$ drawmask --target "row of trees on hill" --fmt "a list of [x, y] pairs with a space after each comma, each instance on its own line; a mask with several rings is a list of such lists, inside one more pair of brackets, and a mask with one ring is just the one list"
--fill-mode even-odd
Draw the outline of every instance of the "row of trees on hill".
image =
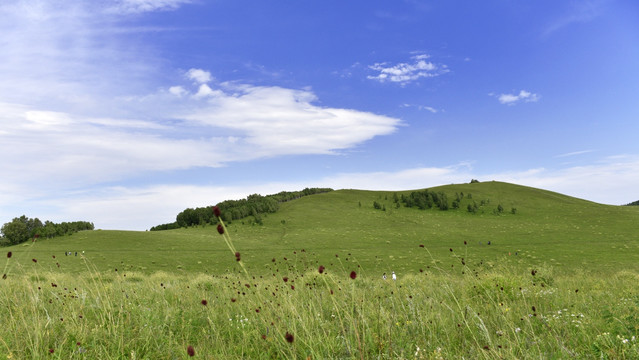
[[[220, 208], [222, 215], [222, 220], [229, 223], [233, 221], [252, 216], [259, 225], [262, 221], [261, 214], [274, 213], [279, 209], [280, 203], [300, 198], [300, 197], [332, 191], [334, 189], [326, 188], [306, 188], [300, 191], [290, 192], [285, 191], [275, 194], [263, 196], [258, 194], [249, 195], [247, 198], [238, 200], [226, 200], [216, 205]], [[176, 221], [172, 223], [158, 225], [149, 229], [153, 231], [166, 230], [206, 224], [216, 224], [217, 220], [211, 209], [212, 205], [207, 207], [188, 208], [179, 213], [176, 217]]]
[[[432, 190], [426, 189], [424, 190], [414, 191], [407, 195], [403, 194], [399, 197], [397, 193], [393, 193], [393, 202], [395, 208], [400, 208], [402, 204], [406, 207], [413, 207], [422, 210], [433, 209], [437, 209], [445, 211], [451, 209], [460, 209], [462, 202], [467, 203], [466, 210], [470, 213], [474, 214], [481, 210], [483, 214], [482, 208], [490, 203], [489, 199], [482, 200], [478, 203], [474, 201], [471, 193], [464, 194], [463, 192], [455, 193], [454, 199], [450, 203], [446, 193], [440, 191], [436, 192]], [[376, 209], [386, 211], [386, 206], [378, 201], [374, 201], [372, 206]], [[492, 209], [494, 214], [501, 214], [505, 212], [505, 208], [499, 203], [496, 208]], [[512, 208], [510, 213], [516, 214], [518, 209]], [[472, 182], [478, 182], [476, 179]], [[388, 196], [384, 199], [388, 200]]]
[[24, 215], [17, 217], [10, 222], [4, 224], [0, 230], [2, 237], [0, 240], [0, 246], [6, 246], [18, 244], [26, 241], [32, 238], [39, 237], [52, 238], [57, 236], [68, 235], [84, 230], [94, 230], [94, 224], [90, 222], [80, 221], [56, 223], [46, 220], [44, 223], [37, 218], [31, 218]]
[[401, 200], [405, 205], [407, 207], [416, 207], [422, 210], [429, 209], [436, 207], [442, 210], [448, 210], [449, 206], [448, 199], [446, 194], [442, 192], [435, 192], [431, 190], [425, 190], [421, 191], [413, 191], [409, 196], [403, 195], [401, 196]]

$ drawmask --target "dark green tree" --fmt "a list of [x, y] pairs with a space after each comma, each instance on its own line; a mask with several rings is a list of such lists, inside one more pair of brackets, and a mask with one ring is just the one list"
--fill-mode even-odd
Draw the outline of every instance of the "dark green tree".
[[30, 237], [29, 230], [26, 219], [26, 216], [23, 216], [19, 218], [15, 218], [10, 222], [3, 225], [0, 231], [1, 231], [4, 238], [7, 239], [10, 245], [18, 244], [27, 241]]

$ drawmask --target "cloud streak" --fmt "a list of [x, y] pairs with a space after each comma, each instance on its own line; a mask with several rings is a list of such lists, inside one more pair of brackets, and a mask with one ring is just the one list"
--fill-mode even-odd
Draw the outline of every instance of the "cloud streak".
[[429, 78], [439, 76], [449, 71], [446, 65], [437, 64], [426, 60], [430, 57], [425, 54], [419, 54], [411, 57], [412, 62], [392, 64], [386, 62], [378, 63], [369, 66], [369, 69], [374, 71], [376, 75], [371, 75], [367, 76], [368, 79], [377, 81], [383, 83], [388, 82], [397, 83], [404, 85], [418, 80], [422, 78]]
[[501, 104], [510, 105], [514, 105], [520, 102], [536, 102], [540, 99], [539, 95], [525, 90], [521, 90], [518, 94], [501, 94], [496, 96], [498, 100]]
[[191, 0], [119, 0], [111, 2], [113, 3], [106, 8], [106, 12], [121, 14], [137, 14], [146, 12], [161, 11], [171, 11], [180, 7], [181, 5], [191, 3]]

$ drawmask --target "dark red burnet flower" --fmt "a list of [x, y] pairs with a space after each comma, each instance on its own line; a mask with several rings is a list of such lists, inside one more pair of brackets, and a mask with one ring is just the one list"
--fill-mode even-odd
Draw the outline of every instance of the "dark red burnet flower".
[[187, 348], [187, 354], [191, 357], [193, 357], [195, 355], [195, 351], [193, 347], [194, 346], [189, 345]]
[[284, 277], [281, 279], [285, 282], [288, 282], [288, 277], [284, 276], [286, 277]]
[[52, 348], [51, 348], [47, 351], [52, 354], [53, 354], [55, 350]]
[[240, 262], [239, 261], [241, 260], [241, 256], [239, 252], [235, 252], [236, 261]]
[[222, 235], [223, 233], [224, 235], [224, 227], [220, 224], [218, 224], [217, 229], [218, 233]]
[[318, 269], [319, 273], [322, 274], [324, 272], [325, 268], [323, 265], [320, 265]]
[[419, 247], [424, 248], [424, 245], [422, 244], [420, 244]]
[[201, 304], [205, 306], [209, 303], [208, 302], [206, 299], [202, 299], [204, 300], [201, 300]]
[[218, 206], [214, 206], [212, 210], [213, 210], [213, 212], [216, 217], [220, 217], [221, 215], [221, 211], [219, 207]]
[[290, 343], [293, 343], [294, 341], [294, 335], [288, 332], [286, 332], [285, 337], [286, 341]]
[[358, 274], [354, 271], [351, 271], [350, 276], [351, 279], [356, 279], [357, 275]]
[[35, 263], [37, 263], [37, 259], [33, 258], [32, 261]]
[[12, 257], [12, 253], [10, 250], [7, 254], [7, 258], [11, 258]]

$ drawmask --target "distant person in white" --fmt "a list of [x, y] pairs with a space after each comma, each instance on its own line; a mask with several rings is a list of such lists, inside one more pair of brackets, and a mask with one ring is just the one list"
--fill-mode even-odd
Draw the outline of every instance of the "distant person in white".
[[396, 275], [394, 271], [392, 273], [392, 280], [396, 280]]

